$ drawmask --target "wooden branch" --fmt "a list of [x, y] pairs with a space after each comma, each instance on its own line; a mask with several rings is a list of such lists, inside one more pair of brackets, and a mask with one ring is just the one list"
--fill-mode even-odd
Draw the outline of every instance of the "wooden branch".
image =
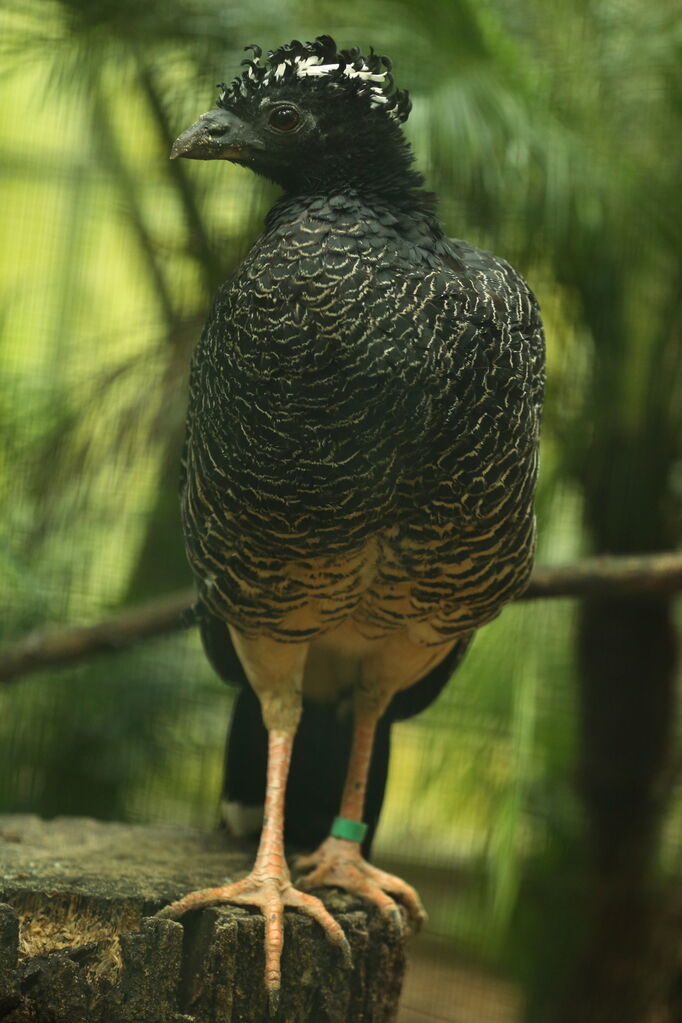
[[[165, 904], [192, 889], [209, 886], [246, 872], [252, 865], [253, 849], [221, 833], [204, 834], [181, 828], [130, 825], [79, 818], [60, 818], [47, 822], [31, 815], [0, 816], [0, 1017], [15, 1020], [48, 1020], [64, 1023], [250, 1023], [269, 1020], [264, 983], [263, 922], [259, 912], [236, 906], [206, 909], [179, 922], [149, 917]], [[350, 895], [329, 889], [317, 892], [343, 928], [352, 948], [353, 966], [346, 969], [339, 953], [312, 918], [286, 911], [281, 1004], [271, 1023], [390, 1023], [395, 1019], [405, 965], [404, 939], [396, 927]]]
[[523, 600], [560, 597], [625, 596], [634, 594], [671, 595], [682, 590], [682, 553], [671, 552], [650, 555], [630, 556], [605, 556], [586, 559], [573, 565], [536, 567], [526, 590], [518, 599]]
[[[0, 682], [7, 683], [24, 675], [77, 661], [91, 655], [125, 649], [142, 640], [174, 632], [188, 625], [188, 612], [196, 598], [194, 590], [185, 590], [126, 610], [92, 626], [37, 631], [6, 646], [0, 653]], [[536, 568], [527, 589], [518, 599], [523, 601], [546, 598], [625, 596], [630, 594], [671, 595], [682, 590], [682, 554], [665, 553], [645, 556], [592, 558], [573, 565]]]
[[196, 600], [196, 592], [189, 588], [130, 608], [92, 626], [74, 626], [51, 630], [38, 630], [19, 640], [7, 645], [0, 653], [0, 682], [9, 682], [21, 676], [51, 667], [59, 666], [80, 660], [91, 655], [123, 650], [143, 640], [178, 631], [187, 625], [188, 612]]

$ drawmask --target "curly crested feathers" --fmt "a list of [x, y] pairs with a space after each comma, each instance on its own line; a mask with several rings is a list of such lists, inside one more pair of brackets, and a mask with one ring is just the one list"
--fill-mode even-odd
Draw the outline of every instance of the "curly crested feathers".
[[348, 99], [355, 98], [368, 105], [371, 110], [381, 110], [396, 123], [406, 122], [412, 105], [408, 91], [395, 89], [390, 58], [375, 53], [371, 46], [368, 55], [362, 55], [358, 46], [338, 51], [334, 38], [323, 34], [311, 42], [295, 40], [274, 50], [269, 50], [264, 61], [260, 46], [251, 44], [244, 49], [252, 51], [253, 57], [242, 61], [245, 70], [229, 84], [219, 83], [218, 88], [222, 90], [217, 105], [226, 109], [238, 109], [244, 101], [273, 85], [299, 83], [307, 90], [333, 92]]

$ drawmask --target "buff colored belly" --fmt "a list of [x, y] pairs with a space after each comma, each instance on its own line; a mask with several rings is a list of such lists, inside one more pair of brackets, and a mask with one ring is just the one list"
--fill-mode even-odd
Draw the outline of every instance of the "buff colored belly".
[[339, 694], [376, 678], [379, 673], [396, 693], [416, 682], [445, 657], [454, 644], [451, 640], [434, 645], [423, 645], [405, 627], [376, 638], [368, 638], [363, 635], [354, 619], [350, 618], [311, 643], [304, 673], [303, 691], [306, 698], [323, 701], [333, 699]]

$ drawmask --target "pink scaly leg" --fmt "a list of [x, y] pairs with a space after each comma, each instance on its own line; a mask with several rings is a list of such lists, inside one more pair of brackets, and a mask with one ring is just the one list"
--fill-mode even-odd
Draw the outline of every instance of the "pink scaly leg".
[[296, 908], [314, 918], [325, 931], [329, 939], [341, 948], [346, 962], [350, 965], [350, 948], [342, 929], [317, 898], [303, 893], [293, 887], [284, 854], [283, 835], [285, 793], [294, 733], [274, 729], [269, 731], [269, 751], [264, 823], [255, 864], [250, 874], [240, 881], [213, 888], [192, 892], [161, 910], [158, 916], [176, 918], [189, 911], [224, 903], [259, 906], [265, 920], [265, 978], [271, 1013], [276, 1012], [281, 984], [280, 960], [283, 943], [283, 918], [285, 905]]
[[[339, 887], [375, 904], [383, 914], [402, 927], [402, 918], [394, 896], [404, 904], [414, 924], [418, 927], [427, 918], [422, 903], [415, 889], [397, 877], [371, 866], [362, 856], [359, 841], [330, 836], [320, 846], [314, 854], [297, 858], [296, 867], [304, 870], [312, 868], [311, 872], [298, 879], [298, 885], [307, 889], [328, 885]], [[375, 731], [379, 713], [375, 707], [363, 707], [362, 693], [356, 699], [356, 715], [353, 742], [339, 816], [347, 820], [358, 822], [362, 821], [366, 789]]]

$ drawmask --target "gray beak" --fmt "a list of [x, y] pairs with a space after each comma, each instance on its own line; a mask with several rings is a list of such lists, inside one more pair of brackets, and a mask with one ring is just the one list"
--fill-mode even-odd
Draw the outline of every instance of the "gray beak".
[[233, 114], [220, 108], [216, 108], [204, 114], [189, 128], [180, 135], [173, 145], [170, 156], [171, 160], [180, 157], [195, 159], [217, 159], [236, 160], [245, 159], [255, 151], [265, 149], [264, 144], [252, 129]]

